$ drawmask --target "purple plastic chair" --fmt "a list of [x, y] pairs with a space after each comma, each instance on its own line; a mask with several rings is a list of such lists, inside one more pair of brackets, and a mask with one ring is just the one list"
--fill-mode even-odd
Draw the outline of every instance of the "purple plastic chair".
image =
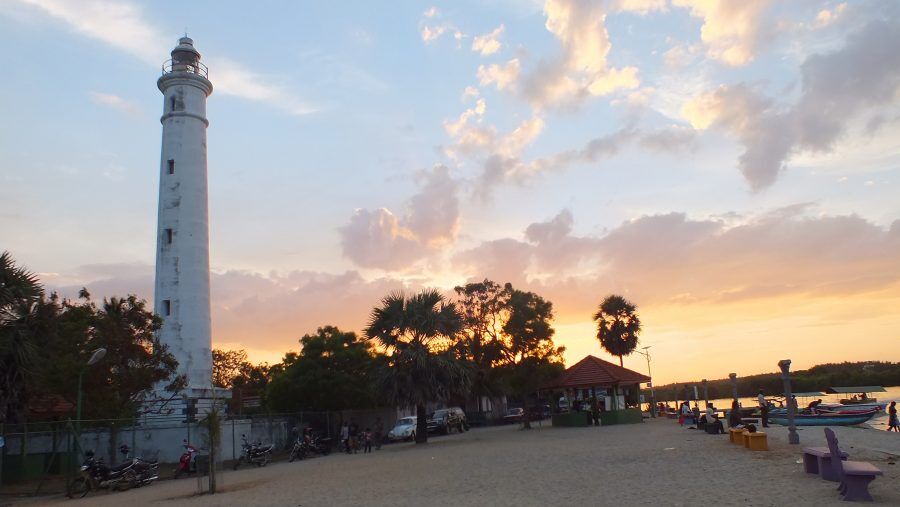
[[[883, 474], [881, 470], [868, 462], [846, 461], [839, 459], [830, 459], [835, 474], [840, 480], [839, 492], [842, 496], [842, 500], [849, 501], [874, 501], [868, 491], [868, 485], [878, 476]], [[829, 428], [824, 429], [831, 456], [842, 456], [838, 445], [838, 441], [833, 431]]]

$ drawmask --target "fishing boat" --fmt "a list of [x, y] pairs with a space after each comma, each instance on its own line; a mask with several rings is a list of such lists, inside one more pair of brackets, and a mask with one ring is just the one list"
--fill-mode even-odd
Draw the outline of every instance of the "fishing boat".
[[840, 413], [855, 413], [861, 411], [866, 411], [871, 410], [882, 411], [886, 409], [887, 403], [866, 403], [864, 404], [852, 404], [848, 405], [842, 404], [823, 404], [819, 405], [819, 409]]
[[[827, 411], [823, 410], [815, 414], [796, 414], [794, 420], [796, 426], [846, 426], [860, 424], [866, 422], [877, 414], [878, 410], [872, 409], [850, 413], [840, 413]], [[769, 420], [774, 423], [785, 426], [789, 424], [786, 412], [781, 411], [770, 415]]]

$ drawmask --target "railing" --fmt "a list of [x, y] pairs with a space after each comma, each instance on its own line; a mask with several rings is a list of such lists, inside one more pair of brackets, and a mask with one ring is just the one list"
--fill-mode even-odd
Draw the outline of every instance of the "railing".
[[162, 64], [162, 74], [164, 75], [173, 72], [187, 72], [196, 74], [208, 79], [208, 67], [199, 61], [191, 63], [174, 62], [171, 58]]

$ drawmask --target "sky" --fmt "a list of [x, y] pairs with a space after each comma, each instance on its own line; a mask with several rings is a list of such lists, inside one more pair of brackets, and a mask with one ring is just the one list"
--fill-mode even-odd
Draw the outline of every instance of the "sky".
[[[162, 101], [155, 81], [178, 38], [187, 32], [202, 55], [215, 90], [208, 100], [210, 243], [214, 347], [246, 349], [256, 361], [276, 362], [306, 334], [327, 323], [359, 332], [381, 297], [394, 290], [443, 289], [486, 278], [536, 292], [554, 303], [557, 344], [565, 345], [568, 365], [589, 354], [616, 361], [600, 349], [591, 315], [605, 295], [620, 293], [637, 304], [643, 327], [640, 346], [650, 346], [655, 383], [776, 371], [779, 359], [791, 358], [795, 368], [843, 360], [900, 360], [900, 4], [878, 1], [691, 0], [362, 2], [222, 2], [216, 1], [0, 0], [0, 52], [5, 69], [0, 89], [0, 248], [39, 275], [46, 287], [71, 297], [86, 286], [95, 298], [133, 293], [152, 301]], [[645, 373], [645, 357], [633, 354], [624, 365]]]

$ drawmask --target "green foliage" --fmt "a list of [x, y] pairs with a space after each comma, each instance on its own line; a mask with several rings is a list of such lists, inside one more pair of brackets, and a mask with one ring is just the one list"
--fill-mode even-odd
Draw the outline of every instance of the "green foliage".
[[[157, 339], [155, 335], [162, 321], [146, 309], [146, 302], [133, 296], [106, 299], [99, 308], [91, 301], [88, 292], [82, 289], [80, 301], [61, 300], [54, 294], [44, 297], [36, 276], [16, 266], [7, 252], [0, 256], [0, 386], [0, 421], [25, 421], [29, 401], [45, 398], [63, 399], [75, 405], [79, 373], [84, 367], [84, 419], [133, 417], [159, 384], [167, 382], [166, 388], [173, 393], [181, 388], [184, 379], [173, 376], [177, 366], [176, 360]], [[92, 351], [101, 347], [107, 349], [106, 357], [95, 365], [85, 367]]]
[[399, 294], [391, 294], [382, 299], [381, 306], [374, 308], [365, 335], [385, 349], [386, 356], [381, 360], [375, 376], [375, 385], [386, 401], [395, 404], [417, 406], [417, 419], [416, 443], [427, 442], [426, 418], [424, 408], [426, 403], [443, 399], [455, 394], [464, 394], [471, 387], [471, 372], [467, 363], [459, 358], [452, 346], [463, 325], [462, 317], [454, 305], [450, 303], [436, 290], [428, 289], [409, 297]]
[[40, 284], [36, 276], [23, 267], [17, 266], [9, 253], [4, 251], [0, 256], [0, 422], [23, 420], [28, 393], [27, 377], [38, 358], [39, 347], [34, 334], [36, 324], [35, 319], [43, 292]]
[[562, 355], [565, 347], [556, 347], [552, 339], [555, 331], [552, 327], [553, 312], [552, 303], [533, 293], [513, 289], [508, 283], [506, 287], [510, 295], [508, 300], [509, 316], [502, 329], [505, 337], [501, 363], [510, 389], [522, 397], [526, 405], [525, 427], [529, 428], [527, 400], [529, 396], [550, 380], [560, 375], [564, 369]]
[[594, 314], [594, 319], [597, 323], [597, 337], [602, 347], [611, 354], [619, 357], [621, 367], [623, 364], [623, 356], [629, 355], [634, 351], [638, 344], [641, 327], [640, 320], [636, 312], [636, 306], [620, 295], [609, 295], [600, 305], [598, 311]]
[[371, 387], [372, 373], [377, 357], [373, 352], [369, 343], [352, 332], [344, 332], [333, 326], [319, 327], [316, 334], [307, 334], [300, 339], [301, 353], [288, 353], [281, 364], [272, 368], [272, 377], [266, 389], [266, 403], [271, 410], [278, 411], [312, 410], [317, 411], [373, 407], [375, 403]]
[[459, 356], [470, 362], [472, 369], [472, 395], [477, 396], [498, 396], [503, 394], [503, 380], [500, 369], [494, 367], [501, 362], [504, 347], [503, 325], [508, 320], [510, 290], [490, 280], [455, 287], [455, 292], [459, 298], [456, 304], [462, 316], [462, 329], [454, 346]]

